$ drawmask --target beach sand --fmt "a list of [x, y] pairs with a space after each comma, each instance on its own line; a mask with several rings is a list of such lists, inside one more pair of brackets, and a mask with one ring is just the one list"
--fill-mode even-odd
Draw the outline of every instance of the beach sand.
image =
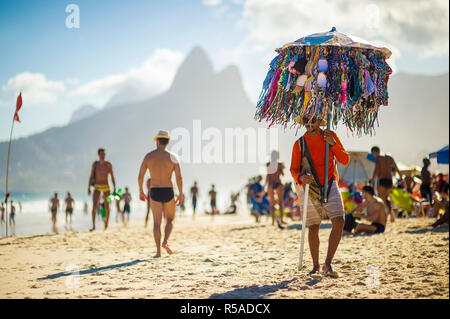
[[[266, 222], [257, 225], [249, 216], [215, 216], [213, 222], [210, 216], [198, 216], [194, 223], [190, 217], [177, 218], [169, 244], [175, 254], [169, 256], [164, 250], [162, 258], [154, 259], [155, 250], [151, 227], [144, 229], [143, 222], [133, 222], [126, 228], [115, 228], [105, 231], [19, 236], [0, 239], [0, 298], [282, 298], [352, 298], [449, 298], [449, 233], [448, 224], [432, 231], [430, 226], [433, 220], [426, 218], [400, 219], [388, 224], [386, 233], [379, 235], [348, 237], [343, 238], [334, 259], [334, 270], [339, 272], [341, 278], [335, 279], [319, 275], [307, 276], [312, 264], [307, 242], [305, 246], [305, 269], [297, 271], [301, 224], [290, 221], [286, 230], [280, 230]], [[320, 232], [320, 262], [324, 262], [331, 225], [325, 221]], [[78, 269], [80, 275], [69, 275]]]

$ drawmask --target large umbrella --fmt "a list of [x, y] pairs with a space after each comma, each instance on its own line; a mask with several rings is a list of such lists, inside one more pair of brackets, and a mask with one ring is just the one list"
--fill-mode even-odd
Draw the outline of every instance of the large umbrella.
[[[332, 121], [334, 129], [341, 120], [350, 131], [354, 132], [359, 136], [364, 134], [369, 135], [373, 134], [380, 106], [388, 104], [387, 82], [392, 71], [386, 61], [392, 53], [387, 49], [377, 47], [359, 38], [348, 36], [338, 32], [334, 27], [329, 32], [319, 33], [307, 36], [286, 44], [281, 48], [275, 50], [279, 54], [271, 61], [269, 71], [264, 81], [262, 91], [259, 98], [255, 118], [260, 121], [264, 120], [270, 122], [270, 126], [274, 124], [280, 124], [286, 127], [289, 123], [293, 123], [305, 115], [311, 115], [326, 121], [328, 130]], [[326, 166], [325, 173], [324, 193], [326, 194], [328, 181], [328, 170]], [[328, 164], [329, 147], [327, 142], [324, 162]]]
[[446, 146], [439, 150], [435, 152], [429, 154], [429, 157], [432, 158], [437, 158], [437, 163], [440, 164], [449, 164], [449, 145], [446, 145]]
[[340, 179], [344, 180], [345, 183], [354, 185], [361, 182], [368, 183], [371, 178], [374, 168], [375, 164], [371, 161], [367, 159], [368, 152], [360, 151], [349, 151], [350, 160], [349, 164], [345, 166], [339, 163], [337, 165], [338, 170]]

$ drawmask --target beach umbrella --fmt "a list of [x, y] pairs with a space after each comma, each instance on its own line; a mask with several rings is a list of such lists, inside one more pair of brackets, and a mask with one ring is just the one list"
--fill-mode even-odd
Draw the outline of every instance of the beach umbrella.
[[441, 149], [435, 152], [429, 154], [429, 158], [437, 158], [437, 163], [440, 164], [449, 164], [449, 145], [446, 145]]
[[[258, 100], [255, 119], [268, 121], [270, 126], [277, 124], [285, 126], [299, 121], [305, 115], [313, 116], [326, 123], [327, 129], [334, 128], [341, 122], [353, 133], [359, 136], [373, 134], [380, 106], [388, 104], [387, 82], [392, 71], [385, 59], [390, 58], [391, 53], [388, 49], [375, 46], [362, 39], [340, 33], [334, 27], [328, 32], [318, 33], [300, 38], [294, 42], [290, 42], [275, 50], [279, 54], [271, 61], [268, 73], [264, 81], [261, 93]], [[324, 194], [327, 194], [328, 178], [328, 167], [325, 168]], [[328, 163], [329, 153], [329, 146], [327, 142], [325, 153], [325, 163]]]
[[337, 164], [337, 168], [341, 179], [346, 183], [355, 185], [357, 183], [368, 183], [372, 175], [374, 169], [375, 163], [367, 159], [369, 152], [359, 151], [348, 151], [350, 158], [349, 164], [345, 166], [339, 163]]

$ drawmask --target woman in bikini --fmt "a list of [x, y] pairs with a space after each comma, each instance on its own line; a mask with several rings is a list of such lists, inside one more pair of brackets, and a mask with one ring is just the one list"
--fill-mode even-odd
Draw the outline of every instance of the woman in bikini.
[[[271, 155], [271, 161], [267, 165], [268, 172], [266, 178], [265, 184], [268, 184], [267, 191], [268, 195], [270, 204], [270, 212], [272, 219], [272, 225], [274, 225], [276, 219], [279, 228], [281, 229], [285, 228], [281, 224], [285, 223], [283, 220], [283, 185], [279, 177], [285, 174], [283, 172], [284, 168], [284, 164], [277, 161], [279, 156], [278, 151], [273, 151]], [[278, 218], [275, 218], [275, 194], [276, 194], [279, 207], [280, 214]]]

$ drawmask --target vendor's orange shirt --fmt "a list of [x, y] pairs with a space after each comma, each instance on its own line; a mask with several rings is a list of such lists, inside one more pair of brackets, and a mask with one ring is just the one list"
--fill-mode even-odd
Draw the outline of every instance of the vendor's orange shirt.
[[[325, 153], [326, 143], [323, 134], [319, 136], [313, 137], [306, 133], [303, 135], [309, 149], [320, 183], [323, 185], [325, 178]], [[328, 175], [330, 181], [330, 177], [333, 176], [336, 182], [338, 179], [338, 174], [334, 164], [334, 157], [340, 164], [347, 165], [349, 162], [349, 156], [335, 132], [330, 132], [333, 134], [336, 144], [329, 148]], [[300, 170], [302, 157], [298, 140], [297, 140], [293, 147], [290, 171], [292, 176], [297, 183], [301, 185], [300, 178]]]

